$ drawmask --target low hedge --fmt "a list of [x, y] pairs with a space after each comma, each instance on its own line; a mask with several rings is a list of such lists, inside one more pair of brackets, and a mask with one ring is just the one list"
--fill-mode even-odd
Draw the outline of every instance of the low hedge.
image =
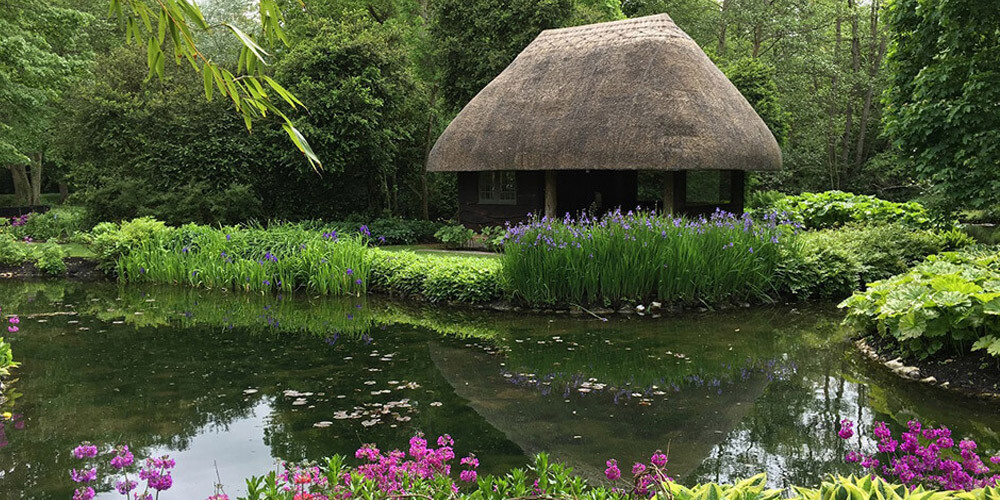
[[941, 231], [915, 229], [899, 224], [868, 225], [853, 225], [838, 229], [804, 232], [783, 248], [785, 255], [778, 271], [778, 281], [784, 294], [802, 299], [840, 299], [848, 296], [866, 284], [901, 273], [933, 254], [965, 247], [974, 243], [970, 237], [957, 230]]
[[503, 298], [503, 288], [500, 262], [495, 259], [420, 255], [405, 251], [393, 252], [372, 248], [369, 252], [371, 273], [370, 284], [373, 289], [387, 293], [422, 297], [434, 302], [485, 303]]

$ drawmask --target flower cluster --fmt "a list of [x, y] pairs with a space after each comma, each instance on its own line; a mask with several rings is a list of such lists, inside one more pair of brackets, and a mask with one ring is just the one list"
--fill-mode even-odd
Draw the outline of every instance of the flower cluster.
[[19, 227], [24, 226], [27, 222], [30, 214], [25, 214], [20, 216], [11, 218], [11, 226], [15, 227]]
[[[877, 442], [877, 452], [872, 454], [851, 450], [845, 457], [845, 462], [858, 464], [872, 474], [895, 480], [912, 487], [921, 486], [951, 490], [971, 490], [979, 488], [996, 486], [1000, 480], [1000, 474], [995, 474], [976, 452], [977, 442], [970, 440], [963, 440], [956, 444], [948, 427], [935, 428], [923, 425], [917, 421], [909, 421], [905, 432], [901, 433], [898, 440], [894, 438], [886, 422], [877, 422], [872, 433]], [[853, 422], [845, 419], [841, 423], [841, 428], [837, 435], [846, 440], [854, 436]], [[1000, 464], [1000, 456], [993, 456], [988, 460], [993, 464]]]
[[[442, 481], [454, 494], [460, 490], [451, 478], [451, 461], [455, 458], [454, 441], [449, 435], [440, 436], [436, 441], [437, 447], [432, 447], [422, 435], [417, 435], [410, 439], [408, 451], [394, 450], [382, 453], [374, 444], [365, 444], [356, 451], [355, 458], [365, 462], [354, 468], [341, 467], [341, 458], [335, 457], [327, 467], [284, 464], [280, 473], [270, 476], [268, 485], [291, 495], [295, 500], [316, 500], [347, 499], [358, 487], [367, 488], [369, 484], [383, 494], [407, 496], [429, 481]], [[477, 481], [478, 460], [473, 454], [459, 460], [465, 468], [460, 474], [460, 480], [469, 483]]]
[[[132, 492], [139, 487], [139, 482], [129, 477], [130, 470], [135, 463], [135, 457], [127, 445], [120, 445], [110, 450], [108, 464], [121, 477], [114, 481], [115, 490], [128, 500], [130, 492], [134, 500], [150, 500], [154, 497], [151, 491], [159, 492], [169, 489], [173, 482], [170, 470], [174, 468], [176, 462], [165, 455], [158, 458], [147, 458], [143, 467], [137, 472], [138, 479], [146, 481], [144, 492]], [[70, 478], [81, 485], [74, 492], [73, 500], [90, 500], [97, 494], [89, 484], [98, 479], [97, 459], [100, 454], [97, 446], [89, 443], [83, 443], [71, 451], [73, 457], [84, 462], [83, 468], [70, 470]]]
[[[650, 457], [649, 464], [637, 462], [632, 466], [633, 483], [631, 488], [615, 488], [614, 492], [645, 497], [652, 497], [656, 495], [656, 486], [664, 482], [670, 482], [674, 479], [667, 475], [665, 468], [669, 460], [666, 454], [658, 450]], [[610, 481], [615, 482], [621, 479], [622, 473], [615, 458], [606, 461], [605, 477]]]

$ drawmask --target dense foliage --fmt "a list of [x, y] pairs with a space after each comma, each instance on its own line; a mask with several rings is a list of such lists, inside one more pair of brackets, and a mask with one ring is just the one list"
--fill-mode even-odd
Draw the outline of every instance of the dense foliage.
[[[2, 379], [10, 374], [11, 370], [20, 365], [14, 360], [12, 348], [10, 344], [0, 337], [0, 382], [2, 382]], [[18, 315], [8, 315], [7, 324], [7, 331], [11, 334], [19, 332], [20, 319]], [[3, 384], [0, 383], [0, 391], [3, 391]], [[2, 308], [0, 308], [0, 313], [2, 313]]]
[[619, 211], [594, 219], [539, 220], [513, 227], [504, 242], [503, 273], [514, 296], [532, 303], [609, 304], [625, 301], [659, 300], [679, 304], [714, 303], [767, 300], [775, 291], [773, 277], [781, 258], [779, 241], [793, 230], [772, 217], [759, 221], [718, 211], [707, 219], [692, 220], [658, 216], [645, 212], [623, 214]]
[[1000, 116], [996, 111], [996, 104], [1000, 98], [1000, 11], [995, 3], [972, 0], [893, 0], [887, 10], [887, 22], [891, 30], [893, 42], [888, 55], [891, 79], [887, 100], [886, 116], [887, 132], [918, 174], [940, 195], [948, 208], [964, 207], [981, 208], [1000, 203], [1000, 178], [996, 166], [1000, 161]]
[[370, 252], [371, 264], [371, 288], [392, 294], [422, 298], [435, 302], [483, 303], [500, 299], [505, 295], [501, 275], [501, 264], [497, 259], [485, 258], [447, 257], [415, 254], [411, 252], [393, 252], [374, 250]]
[[896, 223], [917, 228], [929, 228], [932, 224], [932, 218], [921, 204], [914, 202], [897, 203], [866, 195], [861, 195], [839, 191], [829, 191], [816, 193], [804, 193], [793, 196], [776, 196], [754, 211], [758, 213], [776, 212], [782, 216], [801, 224], [807, 229], [822, 229], [836, 227], [851, 223], [877, 224], [882, 223]]
[[786, 254], [778, 271], [778, 284], [786, 294], [803, 300], [813, 298], [840, 299], [848, 296], [868, 283], [902, 273], [928, 256], [942, 251], [958, 249], [972, 244], [971, 238], [957, 230], [943, 232], [915, 229], [899, 224], [865, 226], [855, 225], [839, 229], [805, 232], [782, 249]]
[[324, 172], [319, 176], [301, 161], [297, 154], [278, 143], [272, 146], [276, 158], [265, 160], [260, 166], [260, 178], [255, 181], [255, 189], [268, 199], [265, 205], [270, 217], [310, 218], [353, 213], [395, 213], [400, 187], [417, 184], [421, 172], [425, 137], [421, 135], [426, 120], [424, 96], [411, 69], [402, 31], [359, 15], [337, 20], [318, 20], [309, 36], [292, 46], [275, 67], [275, 77], [288, 83], [288, 88], [309, 104], [309, 109], [296, 115], [300, 129], [309, 137], [315, 151], [324, 161]]
[[338, 295], [365, 292], [369, 273], [366, 249], [367, 235], [326, 233], [305, 230], [296, 226], [277, 226], [266, 229], [259, 228], [225, 227], [219, 229], [189, 224], [177, 228], [141, 221], [148, 230], [142, 233], [133, 232], [130, 222], [95, 237], [95, 243], [104, 255], [114, 255], [103, 248], [116, 246], [118, 242], [133, 235], [126, 252], [118, 256], [115, 267], [120, 280], [124, 282], [172, 283], [235, 290], [258, 291], [306, 289], [317, 293]]
[[904, 353], [924, 358], [941, 352], [959, 354], [973, 350], [986, 349], [990, 355], [1000, 357], [1000, 255], [992, 252], [965, 252], [961, 253], [945, 253], [931, 257], [908, 272], [869, 285], [866, 291], [857, 293], [840, 305], [847, 310], [846, 323], [862, 331], [876, 334], [893, 340]]

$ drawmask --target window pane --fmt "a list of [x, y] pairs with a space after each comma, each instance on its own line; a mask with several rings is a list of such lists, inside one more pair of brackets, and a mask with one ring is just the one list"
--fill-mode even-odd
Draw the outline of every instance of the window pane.
[[479, 177], [478, 191], [479, 197], [479, 203], [486, 204], [516, 204], [516, 173], [511, 171], [491, 171], [489, 172], [480, 172]]
[[691, 205], [716, 205], [727, 204], [731, 202], [732, 171], [699, 170], [697, 171], [687, 171], [686, 176], [686, 202]]

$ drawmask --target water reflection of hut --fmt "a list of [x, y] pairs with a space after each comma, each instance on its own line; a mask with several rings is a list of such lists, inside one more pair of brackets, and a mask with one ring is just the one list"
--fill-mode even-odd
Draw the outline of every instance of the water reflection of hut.
[[648, 406], [638, 404], [618, 405], [611, 403], [611, 394], [593, 394], [583, 398], [575, 394], [573, 404], [566, 404], [559, 394], [548, 395], [509, 383], [501, 374], [500, 359], [478, 352], [431, 343], [429, 347], [431, 357], [441, 374], [462, 398], [483, 418], [529, 455], [546, 452], [555, 460], [569, 465], [589, 479], [599, 479], [609, 450], [615, 450], [616, 458], [625, 464], [646, 460], [657, 447], [670, 451], [670, 474], [680, 478], [694, 471], [752, 408], [753, 402], [763, 394], [768, 382], [763, 375], [740, 381], [737, 390], [721, 391], [710, 385], [687, 388], [670, 396], [669, 402], [661, 401]]
[[543, 32], [497, 77], [466, 105], [437, 141], [428, 160], [428, 171], [458, 172], [459, 219], [467, 225], [479, 226], [517, 219], [532, 211], [552, 216], [589, 208], [604, 209], [636, 206], [639, 170], [663, 171], [662, 203], [672, 212], [699, 213], [719, 207], [736, 212], [743, 211], [744, 171], [780, 169], [782, 155], [773, 135], [745, 99], [688, 35], [678, 28], [666, 14]]

